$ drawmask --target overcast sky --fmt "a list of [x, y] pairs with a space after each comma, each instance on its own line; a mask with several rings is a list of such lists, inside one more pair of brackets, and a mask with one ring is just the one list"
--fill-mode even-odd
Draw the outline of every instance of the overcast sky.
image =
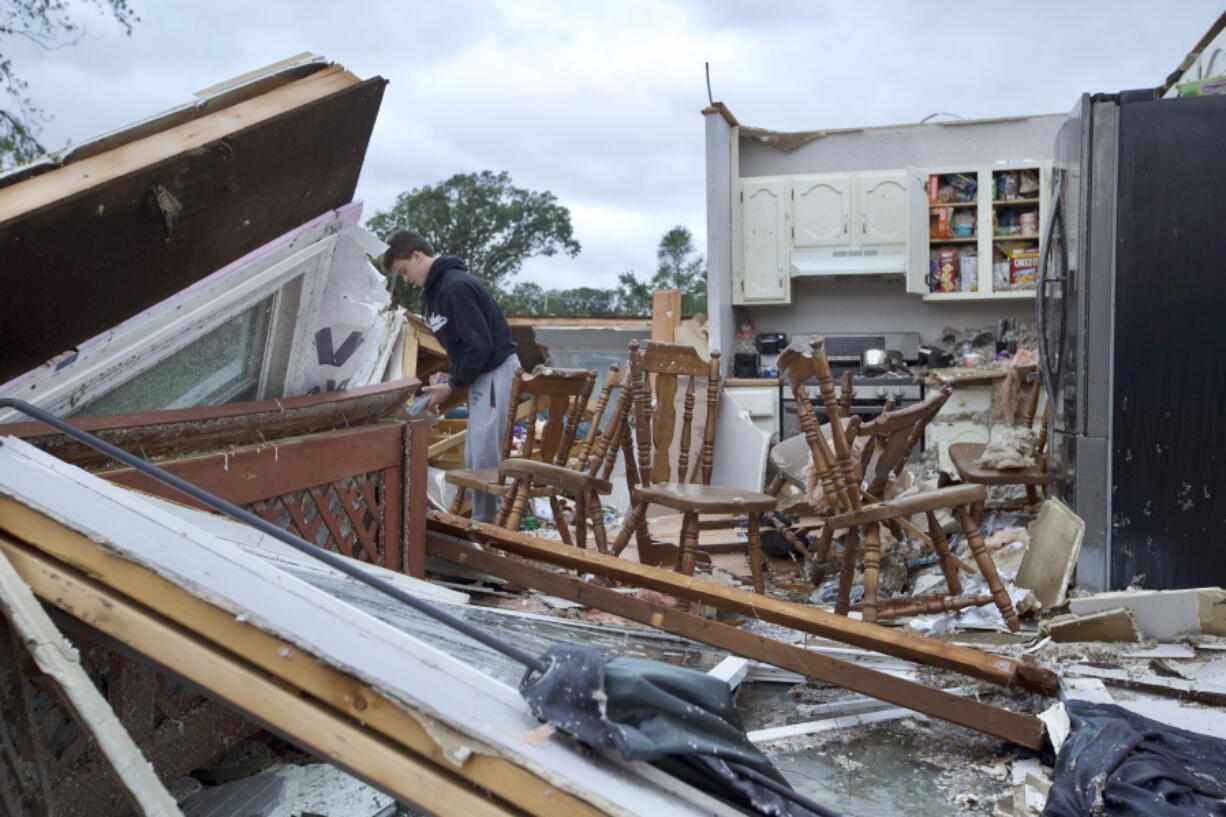
[[357, 190], [369, 215], [392, 204], [397, 193], [462, 172], [506, 169], [518, 186], [553, 192], [572, 214], [580, 257], [529, 260], [520, 276], [547, 286], [612, 285], [622, 269], [651, 274], [659, 236], [678, 223], [689, 228], [705, 253], [705, 194], [702, 108], [708, 103], [702, 64], [710, 61], [712, 92], [745, 124], [782, 131], [911, 123], [939, 110], [970, 118], [1066, 112], [1081, 91], [1110, 91], [1159, 85], [1222, 12], [1221, 2], [1189, 0], [1161, 4], [1142, 0], [881, 2], [782, 2], [606, 0], [593, 4], [544, 0], [462, 0], [458, 2], [290, 2], [286, 0], [129, 0], [141, 18], [128, 38], [113, 21], [85, 9], [86, 34], [75, 45], [44, 52], [20, 41], [5, 44], [34, 99], [55, 116], [41, 134], [50, 149], [107, 131], [185, 101], [199, 89], [305, 50], [323, 54], [365, 79], [378, 74], [390, 80]]

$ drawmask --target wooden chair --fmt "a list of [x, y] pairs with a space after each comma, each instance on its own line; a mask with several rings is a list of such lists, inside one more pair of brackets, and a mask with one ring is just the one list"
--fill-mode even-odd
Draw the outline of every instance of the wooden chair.
[[[971, 515], [971, 507], [982, 499], [986, 490], [980, 485], [955, 486], [883, 502], [869, 493], [854, 476], [851, 448], [838, 410], [831, 373], [821, 338], [812, 338], [808, 360], [819, 381], [821, 396], [832, 425], [830, 445], [819, 431], [817, 418], [805, 389], [794, 387], [802, 423], [822, 488], [832, 510], [825, 522], [818, 548], [817, 565], [821, 565], [828, 554], [835, 530], [847, 529], [835, 613], [846, 615], [851, 609], [858, 609], [866, 621], [930, 612], [950, 611], [995, 602], [1008, 625], [1015, 632], [1019, 627], [1018, 618]], [[881, 526], [894, 524], [917, 532], [908, 519], [919, 512], [926, 515], [929, 525], [928, 541], [936, 552], [948, 586], [949, 596], [931, 595], [878, 601], [877, 594], [881, 554]], [[947, 508], [953, 509], [977, 564], [993, 595], [954, 599], [962, 590], [958, 572], [959, 566], [937, 521], [935, 511]], [[905, 410], [914, 412], [905, 432], [887, 416], [871, 433], [884, 436], [887, 451], [891, 434], [905, 441], [912, 436], [916, 417], [930, 410], [934, 398], [919, 407]], [[853, 608], [850, 602], [850, 590], [862, 542], [864, 600]], [[799, 352], [791, 348], [779, 356], [780, 370], [800, 371]], [[866, 476], [869, 481], [877, 480], [876, 471]]]
[[[1046, 448], [1049, 420], [1049, 405], [1045, 405], [1040, 423], [1039, 436], [1034, 453], [1037, 464], [1024, 468], [1003, 470], [980, 466], [975, 463], [987, 448], [985, 443], [954, 443], [948, 447], [949, 457], [963, 483], [987, 485], [1025, 485], [1027, 500], [1025, 510], [1032, 513], [1037, 512], [1040, 502], [1039, 487], [1048, 485], [1049, 479], [1046, 466]], [[1029, 396], [1022, 427], [1032, 428], [1041, 394], [1042, 382], [1036, 375]]]
[[[626, 451], [628, 459], [633, 460], [630, 446], [628, 416], [633, 392], [624, 385], [626, 367], [614, 364], [610, 368], [591, 418], [589, 429], [573, 462], [562, 465], [527, 459], [509, 459], [500, 464], [498, 471], [500, 477], [511, 480], [511, 493], [520, 504], [534, 491], [571, 494], [576, 501], [574, 542], [581, 548], [585, 548], [589, 521], [598, 552], [607, 553], [607, 536], [599, 497], [613, 492], [609, 479], [619, 450]], [[612, 391], [620, 387], [619, 400], [602, 434], [600, 428]], [[522, 516], [523, 508], [514, 508], [512, 503], [504, 503], [508, 520]]]
[[[511, 388], [501, 454], [504, 461], [511, 458], [515, 427], [521, 401], [530, 397], [531, 403], [527, 418], [527, 433], [520, 458], [564, 465], [571, 452], [581, 415], [586, 406], [595, 382], [595, 372], [588, 370], [566, 369], [538, 366], [531, 375], [525, 376], [521, 367], [516, 370]], [[497, 524], [518, 529], [519, 517], [508, 521], [502, 509], [510, 506], [516, 498], [496, 467], [452, 470], [445, 473], [445, 480], [458, 487], [449, 511], [455, 514], [461, 514], [466, 490], [482, 491], [504, 497]], [[561, 505], [556, 494], [538, 490], [536, 496], [547, 496], [564, 541], [569, 541], [569, 535], [562, 519]], [[547, 413], [544, 428], [537, 440], [537, 420], [542, 411]]]
[[[718, 352], [712, 352], [710, 362], [705, 362], [691, 346], [648, 341], [630, 344], [630, 386], [633, 390], [634, 433], [638, 458], [638, 484], [631, 489], [631, 506], [613, 547], [613, 555], [619, 555], [635, 534], [641, 551], [652, 546], [645, 516], [649, 505], [654, 503], [682, 513], [683, 519], [675, 569], [692, 576], [698, 559], [699, 516], [703, 514], [747, 514], [748, 555], [755, 592], [764, 592], [763, 561], [759, 526], [761, 514], [775, 509], [776, 499], [766, 494], [710, 485], [714, 460], [716, 419], [721, 394]], [[699, 450], [691, 457], [697, 379], [706, 378], [706, 416]], [[676, 464], [668, 459], [677, 427], [675, 406], [679, 377], [687, 377]], [[654, 406], [650, 379], [654, 374]]]

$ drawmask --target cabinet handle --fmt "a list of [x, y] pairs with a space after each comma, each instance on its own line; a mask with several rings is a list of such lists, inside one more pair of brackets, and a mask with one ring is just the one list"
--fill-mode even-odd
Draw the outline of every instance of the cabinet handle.
[[845, 212], [843, 215], [842, 230], [845, 235], [848, 233], [848, 216]]
[[862, 234], [866, 234], [867, 230], [867, 218], [866, 214], [862, 214], [862, 220], [861, 224], [862, 228]]

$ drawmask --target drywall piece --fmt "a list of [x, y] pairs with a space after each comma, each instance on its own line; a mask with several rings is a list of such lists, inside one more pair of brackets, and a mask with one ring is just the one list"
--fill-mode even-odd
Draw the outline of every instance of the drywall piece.
[[1192, 589], [1121, 591], [1102, 593], [1083, 598], [1069, 599], [1069, 609], [1073, 614], [1083, 615], [1117, 607], [1126, 607], [1131, 610], [1138, 627], [1145, 637], [1163, 641], [1173, 641], [1186, 634], [1226, 635], [1226, 592], [1219, 588], [1208, 587]]
[[1051, 742], [1055, 752], [1059, 752], [1061, 747], [1071, 732], [1071, 721], [1063, 703], [1059, 702], [1053, 704], [1037, 716], [1045, 724], [1048, 737]]
[[[613, 815], [649, 814], [732, 815], [734, 811], [675, 779], [651, 774], [645, 764], [621, 762], [582, 751], [561, 736], [525, 740], [539, 725], [516, 690], [473, 669], [465, 663], [346, 604], [148, 502], [140, 496], [56, 460], [23, 441], [5, 438], [0, 445], [0, 494], [96, 542], [109, 553], [139, 565], [263, 631], [285, 641], [304, 654], [361, 681], [418, 716], [437, 720], [431, 735], [445, 736], [449, 761], [463, 766], [473, 754], [503, 757], [556, 788]], [[294, 650], [287, 648], [281, 657], [294, 661]]]
[[274, 773], [263, 773], [221, 785], [207, 787], [186, 798], [183, 803], [184, 817], [223, 817], [227, 815], [241, 815], [245, 817], [272, 817], [282, 802], [288, 798], [296, 788], [297, 781], [288, 776]]
[[1142, 640], [1130, 610], [1122, 606], [1084, 615], [1071, 614], [1054, 618], [1044, 623], [1043, 629], [1055, 642], [1137, 642]]
[[1051, 786], [1050, 776], [1040, 762], [1034, 759], [1019, 759], [1014, 761], [1011, 768], [1013, 788], [1013, 814], [1017, 817], [1039, 817], [1045, 806]]
[[1043, 613], [1063, 603], [1077, 562], [1086, 524], [1059, 499], [1050, 498], [1043, 503], [1037, 518], [1029, 527], [1030, 541], [1015, 580], [1017, 586], [1033, 590]]
[[747, 734], [752, 743], [761, 744], [784, 739], [860, 727], [875, 723], [912, 717], [922, 720], [928, 720], [925, 716], [906, 708], [892, 708], [875, 712], [862, 714], [838, 716], [805, 723], [753, 731]]
[[0, 610], [9, 621], [39, 670], [57, 685], [61, 698], [82, 728], [92, 734], [101, 753], [142, 813], [151, 817], [182, 814], [177, 805], [81, 665], [77, 651], [62, 635], [5, 555], [0, 552]]
[[1118, 702], [1122, 707], [1141, 715], [1166, 724], [1198, 733], [1226, 739], [1226, 712], [1218, 707], [1202, 705], [1194, 702], [1169, 698], [1154, 698], [1140, 693], [1136, 698]]
[[1214, 685], [1226, 686], [1226, 658], [1219, 658], [1214, 660], [1199, 662], [1180, 662], [1178, 669], [1179, 673], [1185, 677], [1194, 680], [1203, 680]]
[[1151, 648], [1124, 653], [1119, 657], [1128, 659], [1141, 660], [1164, 659], [1193, 659], [1197, 657], [1196, 651], [1191, 646], [1181, 643], [1170, 643], [1168, 644], [1159, 644]]
[[715, 456], [711, 484], [750, 491], [761, 492], [764, 486], [766, 467], [770, 444], [770, 435], [755, 425], [749, 415], [725, 391], [722, 395], [717, 409]]
[[738, 656], [729, 656], [707, 672], [708, 674], [726, 681], [731, 689], [735, 690], [745, 679], [756, 663], [752, 660]]
[[1111, 704], [1118, 703], [1106, 688], [1102, 680], [1096, 678], [1063, 676], [1060, 680], [1059, 695], [1062, 701], [1079, 700], [1095, 703], [1107, 703]]
[[1098, 678], [1107, 682], [1150, 692], [1184, 698], [1220, 706], [1226, 704], [1226, 685], [1210, 684], [1200, 680], [1193, 681], [1142, 673], [1131, 673], [1126, 671], [1081, 665], [1075, 665], [1065, 670], [1070, 673]]

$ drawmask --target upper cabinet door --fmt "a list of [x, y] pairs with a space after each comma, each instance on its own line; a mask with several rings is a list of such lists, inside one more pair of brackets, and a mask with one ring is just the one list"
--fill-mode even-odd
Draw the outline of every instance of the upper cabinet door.
[[740, 298], [736, 302], [777, 302], [786, 300], [789, 294], [787, 232], [787, 206], [788, 184], [785, 179], [759, 182], [746, 179], [742, 184], [742, 244], [743, 260]]
[[908, 167], [905, 175], [907, 207], [907, 268], [906, 279], [908, 292], [919, 294], [927, 294], [929, 290], [928, 278], [930, 270], [929, 233], [929, 222], [930, 210], [928, 192], [928, 170], [914, 167]]
[[889, 245], [903, 245], [907, 243], [908, 213], [906, 178], [904, 173], [893, 172], [889, 173], [862, 173], [857, 175], [857, 199], [859, 206], [858, 223], [853, 226], [854, 237], [859, 245], [866, 246]]
[[827, 176], [799, 176], [793, 180], [794, 246], [800, 248], [834, 246], [845, 246], [851, 243], [851, 218], [853, 193], [850, 175]]

